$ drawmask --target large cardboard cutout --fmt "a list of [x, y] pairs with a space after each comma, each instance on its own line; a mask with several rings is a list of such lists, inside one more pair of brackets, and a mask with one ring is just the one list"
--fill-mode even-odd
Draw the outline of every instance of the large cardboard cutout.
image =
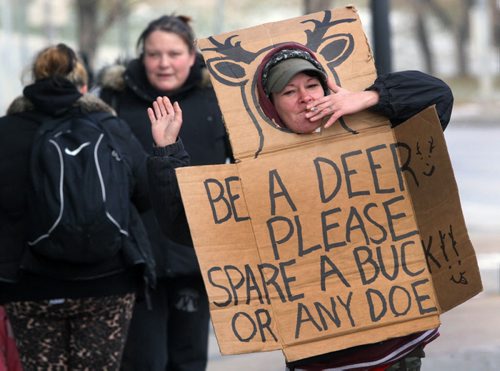
[[376, 77], [372, 56], [356, 12], [352, 7], [319, 13], [200, 40], [199, 45], [207, 62], [236, 158], [237, 164], [177, 169], [177, 174], [193, 240], [210, 300], [211, 314], [221, 353], [229, 354], [281, 349], [289, 361], [434, 328], [439, 325], [439, 314], [467, 300], [482, 289], [475, 256], [463, 219], [456, 185], [438, 118], [432, 107], [393, 130], [384, 118], [365, 112], [341, 119], [331, 128], [316, 134], [298, 135], [277, 127], [261, 112], [255, 88], [255, 71], [263, 56], [273, 47], [289, 41], [299, 42], [312, 49], [337, 83], [350, 89], [361, 90], [370, 85]]

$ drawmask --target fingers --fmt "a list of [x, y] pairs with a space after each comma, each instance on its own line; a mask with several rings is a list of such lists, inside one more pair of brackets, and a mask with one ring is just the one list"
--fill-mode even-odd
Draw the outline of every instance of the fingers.
[[306, 114], [306, 116], [311, 122], [322, 120], [326, 121], [324, 124], [324, 128], [327, 128], [331, 126], [342, 116], [343, 116], [344, 112], [341, 108], [336, 106], [329, 100], [316, 105], [308, 110], [311, 112]]
[[325, 99], [311, 104], [311, 107], [308, 107], [308, 113], [306, 113], [306, 117], [311, 121], [316, 121], [322, 119], [327, 116], [333, 113], [335, 109], [333, 103], [330, 99]]
[[181, 118], [182, 116], [182, 111], [178, 102], [175, 102], [173, 106], [173, 109], [175, 114], [180, 116]]
[[340, 87], [334, 82], [332, 78], [328, 78], [327, 83], [328, 87], [333, 93], [337, 93], [340, 89]]
[[[170, 103], [170, 101], [165, 97], [157, 97], [156, 101], [153, 102], [153, 108], [155, 112], [157, 120], [167, 115], [168, 113], [168, 109], [167, 102]], [[164, 100], [166, 99], [167, 101]]]
[[148, 116], [150, 121], [153, 126], [157, 121], [156, 117], [155, 112], [152, 108], [148, 108], [147, 111]]
[[165, 114], [172, 115], [174, 114], [174, 110], [169, 98], [164, 96], [165, 97], [158, 97], [157, 99], [162, 102], [165, 112]]
[[331, 126], [342, 116], [340, 113], [341, 112], [337, 112], [333, 114], [328, 118], [328, 119], [326, 123], [323, 125], [325, 129], [329, 128]]
[[152, 107], [148, 108], [148, 115], [151, 121], [156, 121], [168, 116], [173, 116], [177, 114], [182, 114], [182, 112], [177, 102], [176, 101], [177, 108], [175, 109], [168, 97], [159, 97], [152, 103]]

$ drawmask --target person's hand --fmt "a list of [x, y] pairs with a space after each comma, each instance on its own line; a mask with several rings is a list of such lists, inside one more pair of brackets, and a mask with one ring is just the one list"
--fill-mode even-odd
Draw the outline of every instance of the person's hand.
[[173, 105], [167, 97], [158, 97], [153, 103], [153, 108], [149, 107], [147, 111], [151, 124], [152, 135], [155, 143], [157, 146], [162, 147], [175, 143], [182, 125], [182, 111], [177, 101]]
[[323, 128], [327, 128], [344, 115], [356, 113], [375, 105], [379, 100], [378, 92], [374, 91], [367, 91], [353, 92], [338, 86], [330, 77], [328, 80], [328, 86], [332, 93], [319, 99], [309, 103], [306, 108], [310, 111], [305, 115], [309, 120], [314, 121], [321, 120], [327, 118]]

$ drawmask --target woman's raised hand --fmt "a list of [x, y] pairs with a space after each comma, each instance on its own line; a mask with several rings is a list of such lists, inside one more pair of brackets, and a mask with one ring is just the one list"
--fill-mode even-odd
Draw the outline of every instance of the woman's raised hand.
[[165, 97], [159, 97], [153, 102], [152, 109], [150, 106], [147, 110], [151, 125], [152, 134], [154, 141], [157, 146], [162, 147], [175, 143], [182, 125], [182, 111], [177, 101], [173, 105], [170, 101], [169, 98], [164, 96]]

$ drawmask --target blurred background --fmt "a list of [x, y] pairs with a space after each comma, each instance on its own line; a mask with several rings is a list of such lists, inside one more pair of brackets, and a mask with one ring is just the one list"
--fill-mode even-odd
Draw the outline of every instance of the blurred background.
[[[0, 0], [0, 113], [4, 113], [10, 102], [21, 93], [23, 86], [30, 82], [27, 71], [36, 52], [49, 44], [65, 42], [79, 52], [94, 77], [104, 66], [136, 56], [135, 43], [140, 33], [149, 22], [162, 14], [182, 14], [192, 17], [194, 30], [200, 38], [331, 8], [353, 5], [357, 8], [373, 51], [379, 73], [409, 69], [417, 69], [439, 77], [448, 83], [454, 92], [455, 104], [451, 122], [445, 135], [460, 194], [464, 216], [476, 251], [485, 292], [442, 316], [441, 336], [429, 346], [422, 370], [499, 370], [500, 360], [500, 0], [273, 0], [50, 0]], [[232, 370], [275, 371], [284, 369], [282, 352], [273, 352], [221, 357], [212, 333], [208, 371]]]
[[294, 17], [316, 11], [353, 4], [358, 10], [367, 35], [374, 50], [379, 69], [388, 70], [417, 69], [439, 76], [458, 89], [458, 100], [489, 99], [498, 91], [500, 83], [500, 0], [353, 0], [349, 1], [329, 0], [165, 0], [56, 0], [0, 0], [0, 58], [2, 65], [0, 72], [0, 112], [4, 112], [9, 102], [20, 93], [23, 84], [29, 83], [23, 73], [37, 51], [45, 45], [64, 41], [78, 51], [88, 64], [92, 72], [96, 72], [105, 65], [136, 56], [135, 43], [141, 31], [147, 23], [161, 14], [172, 13], [190, 15], [193, 19], [193, 26], [199, 38], [265, 23]]

